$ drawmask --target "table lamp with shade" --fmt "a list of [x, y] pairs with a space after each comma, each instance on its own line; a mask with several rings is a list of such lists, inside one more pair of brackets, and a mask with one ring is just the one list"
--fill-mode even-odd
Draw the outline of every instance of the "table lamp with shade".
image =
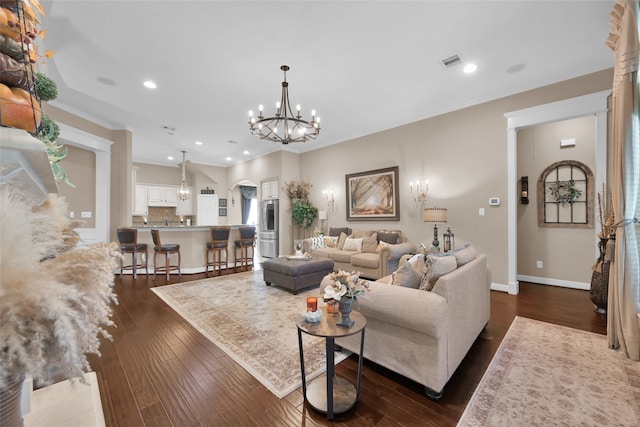
[[438, 239], [438, 223], [447, 223], [447, 208], [433, 208], [425, 208], [423, 212], [423, 218], [424, 222], [430, 222], [434, 223], [434, 238], [432, 242], [432, 245], [434, 249], [439, 251], [440, 243]]
[[323, 234], [327, 232], [326, 231], [324, 225], [324, 221], [327, 220], [327, 211], [321, 210], [319, 211], [318, 212], [318, 217], [320, 221], [320, 228]]

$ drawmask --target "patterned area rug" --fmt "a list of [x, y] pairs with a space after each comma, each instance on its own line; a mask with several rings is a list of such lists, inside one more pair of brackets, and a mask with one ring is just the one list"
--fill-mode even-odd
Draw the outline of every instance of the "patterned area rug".
[[640, 426], [640, 363], [631, 361], [619, 352], [608, 348], [606, 336], [551, 324], [520, 317], [516, 317], [473, 395], [457, 426]]
[[[320, 296], [318, 287], [293, 295], [287, 290], [273, 286], [266, 286], [261, 270], [159, 287], [151, 289], [172, 308], [206, 337], [224, 351], [280, 399], [301, 386], [300, 364], [296, 320], [306, 309], [306, 296]], [[303, 335], [305, 366], [308, 381], [326, 371], [325, 339]], [[336, 364], [345, 359], [350, 353], [336, 353]], [[324, 305], [320, 297], [319, 308]]]

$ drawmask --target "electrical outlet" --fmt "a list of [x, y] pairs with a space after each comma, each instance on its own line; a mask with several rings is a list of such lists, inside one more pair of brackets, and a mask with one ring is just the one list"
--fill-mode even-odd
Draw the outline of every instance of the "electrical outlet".
[[543, 261], [538, 260], [537, 262], [536, 260], [536, 268], [538, 269], [542, 269], [543, 267]]
[[69, 218], [71, 219], [75, 218], [75, 213], [74, 211], [70, 211], [69, 214]]
[[483, 208], [479, 208], [478, 215], [480, 216], [484, 216], [485, 214], [485, 209]]
[[88, 211], [90, 212], [83, 211], [81, 214], [81, 217], [84, 218], [91, 218], [92, 216], [92, 212]]

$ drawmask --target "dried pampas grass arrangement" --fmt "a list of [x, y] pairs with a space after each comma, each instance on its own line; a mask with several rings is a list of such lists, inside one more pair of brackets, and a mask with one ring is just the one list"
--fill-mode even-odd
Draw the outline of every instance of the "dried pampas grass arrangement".
[[74, 378], [91, 369], [85, 354], [99, 354], [100, 337], [110, 337], [105, 328], [113, 325], [111, 303], [117, 301], [113, 287], [114, 273], [120, 255], [116, 243], [91, 245], [88, 249], [72, 249], [79, 239], [66, 215], [67, 207], [63, 199], [53, 196], [36, 208], [18, 192], [3, 189], [0, 193], [0, 340], [0, 388], [25, 374], [30, 374], [39, 386], [51, 383], [53, 375]]

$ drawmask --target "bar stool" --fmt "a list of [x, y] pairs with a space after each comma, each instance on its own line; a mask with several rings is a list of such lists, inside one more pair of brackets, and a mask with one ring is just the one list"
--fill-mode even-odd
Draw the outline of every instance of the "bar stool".
[[[209, 270], [209, 266], [213, 267], [213, 272], [215, 276], [216, 268], [222, 275], [222, 266], [225, 266], [225, 270], [229, 268], [228, 263], [228, 243], [231, 227], [227, 226], [214, 226], [210, 228], [210, 242], [207, 243], [205, 274], [207, 277]], [[223, 250], [225, 254], [225, 259], [223, 263], [222, 259], [222, 254]], [[210, 254], [212, 254], [212, 261], [210, 261]]]
[[[124, 270], [132, 269], [133, 279], [137, 279], [137, 269], [144, 267], [146, 271], [146, 275], [148, 276], [148, 253], [147, 251], [148, 247], [146, 243], [137, 243], [137, 229], [132, 228], [121, 227], [117, 229], [117, 235], [120, 245], [120, 249], [123, 255], [124, 256], [120, 260], [121, 269], [120, 270], [120, 276], [122, 276]], [[130, 265], [123, 265], [123, 259], [126, 253], [132, 253], [132, 260]], [[144, 262], [138, 262], [138, 254], [141, 254]]]
[[[236, 271], [237, 263], [240, 262], [241, 271], [246, 271], [250, 264], [253, 268], [253, 258], [255, 251], [255, 240], [256, 230], [255, 226], [240, 226], [239, 228], [240, 240], [235, 240], [234, 257], [234, 271]], [[251, 249], [251, 255], [249, 255], [249, 249]], [[238, 255], [238, 251], [240, 252], [240, 256]]]
[[[169, 279], [170, 271], [177, 270], [181, 278], [181, 271], [180, 267], [181, 263], [180, 244], [161, 244], [160, 231], [156, 229], [151, 229], [152, 238], [154, 243], [154, 281], [157, 272], [165, 272], [167, 282]], [[159, 255], [165, 255], [165, 266], [157, 267], [156, 258]], [[169, 255], [177, 253], [178, 257], [178, 265], [170, 265]]]

